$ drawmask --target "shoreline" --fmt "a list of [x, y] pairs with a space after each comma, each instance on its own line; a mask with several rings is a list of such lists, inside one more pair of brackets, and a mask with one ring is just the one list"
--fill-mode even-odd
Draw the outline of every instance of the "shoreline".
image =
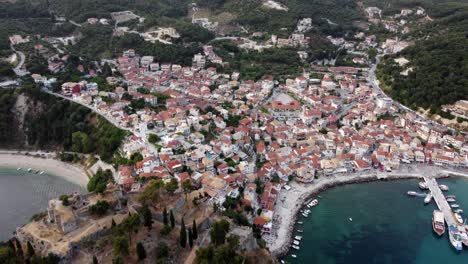
[[[289, 186], [293, 187], [288, 191], [282, 190], [278, 199], [277, 210], [275, 210], [273, 218], [273, 227], [277, 226], [276, 235], [270, 235], [267, 239], [274, 241], [267, 244], [272, 255], [278, 258], [282, 257], [290, 251], [290, 246], [292, 241], [294, 228], [297, 222], [300, 209], [305, 206], [305, 202], [322, 192], [331, 188], [351, 184], [359, 184], [380, 181], [390, 181], [414, 179], [423, 179], [423, 173], [397, 173], [389, 174], [384, 178], [379, 178], [375, 172], [369, 174], [326, 177], [324, 176], [310, 184], [305, 184], [294, 182]], [[431, 167], [432, 173], [432, 177], [438, 178], [461, 177], [468, 178], [468, 173], [455, 170]]]
[[24, 168], [31, 168], [35, 170], [39, 170], [43, 171], [48, 174], [54, 176], [59, 177], [67, 181], [79, 185], [85, 189], [89, 179], [84, 169], [79, 166], [67, 163], [54, 159], [49, 155], [49, 157], [37, 157], [24, 154], [20, 152], [6, 151], [0, 151], [0, 167], [11, 168], [17, 169], [19, 167]]

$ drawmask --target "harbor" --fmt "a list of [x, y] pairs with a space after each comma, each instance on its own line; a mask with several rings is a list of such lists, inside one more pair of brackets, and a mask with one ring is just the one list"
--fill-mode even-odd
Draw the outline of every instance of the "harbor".
[[448, 187], [444, 185], [439, 185], [436, 179], [427, 177], [424, 177], [425, 184], [430, 192], [428, 195], [431, 195], [436, 204], [440, 211], [443, 215], [444, 220], [448, 227], [448, 232], [449, 240], [451, 244], [457, 251], [461, 251], [463, 249], [463, 245], [468, 248], [468, 225], [466, 225], [461, 216], [462, 211], [458, 211], [459, 205], [454, 203], [450, 204], [447, 199], [454, 202], [456, 201], [454, 196], [445, 196], [442, 191], [448, 191]]

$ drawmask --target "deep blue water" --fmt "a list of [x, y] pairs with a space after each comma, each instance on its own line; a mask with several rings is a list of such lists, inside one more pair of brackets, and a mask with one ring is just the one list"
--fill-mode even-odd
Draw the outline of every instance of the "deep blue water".
[[28, 222], [31, 216], [46, 209], [50, 199], [55, 198], [63, 194], [69, 194], [78, 191], [84, 191], [81, 187], [56, 176], [45, 173], [41, 175], [30, 173], [23, 171], [16, 171], [16, 169], [0, 168], [0, 241], [7, 240], [11, 237], [17, 226], [20, 226]]
[[[438, 263], [447, 264], [468, 263], [468, 248], [459, 253], [454, 250], [449, 243], [447, 234], [440, 238], [433, 233], [431, 224], [432, 212], [436, 207], [434, 202], [428, 205], [424, 205], [423, 198], [406, 196], [406, 191], [411, 190], [419, 191], [416, 180], [404, 180], [400, 181], [378, 182], [342, 186], [330, 189], [320, 194], [318, 206], [314, 207], [308, 218], [300, 217], [299, 221], [303, 221], [304, 225], [296, 225], [295, 230], [301, 229], [305, 232], [301, 234], [295, 231], [293, 235], [303, 235], [299, 250], [291, 249], [285, 260], [290, 263], [311, 263], [328, 264], [351, 263], [377, 263], [434, 264]], [[465, 212], [465, 218], [468, 212], [468, 180], [459, 178], [439, 179], [439, 183], [447, 184], [450, 188], [449, 193], [457, 196], [457, 202]], [[296, 259], [291, 258], [291, 254], [297, 255]]]

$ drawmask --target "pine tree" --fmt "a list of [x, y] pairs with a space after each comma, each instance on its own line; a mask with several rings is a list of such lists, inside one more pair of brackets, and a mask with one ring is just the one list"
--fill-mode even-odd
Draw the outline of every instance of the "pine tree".
[[172, 210], [170, 210], [170, 217], [171, 227], [174, 228], [175, 226], [175, 218], [174, 218]]
[[190, 248], [194, 247], [193, 246], [193, 233], [191, 228], [189, 228], [188, 231], [188, 239]]
[[186, 229], [183, 218], [182, 219], [181, 223], [180, 238], [180, 244], [182, 248], [185, 248], [186, 246], [187, 240], [187, 236]]
[[164, 225], [168, 225], [168, 216], [166, 207], [164, 207], [163, 214], [163, 221]]
[[33, 248], [31, 243], [28, 240], [27, 245], [27, 257], [30, 258], [34, 256], [35, 254], [34, 248]]
[[138, 242], [136, 248], [136, 250], [139, 260], [142, 260], [146, 258], [146, 251], [142, 243], [140, 242]]
[[96, 256], [94, 254], [93, 259], [93, 264], [98, 264], [98, 260]]
[[195, 241], [198, 237], [197, 225], [195, 219], [193, 219], [192, 228], [192, 232], [193, 238]]

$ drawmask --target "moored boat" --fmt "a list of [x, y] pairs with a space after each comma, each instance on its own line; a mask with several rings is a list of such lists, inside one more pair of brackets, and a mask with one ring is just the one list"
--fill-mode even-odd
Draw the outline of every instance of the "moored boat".
[[298, 229], [297, 232], [299, 233], [303, 233], [303, 230]]
[[449, 226], [449, 239], [452, 245], [456, 250], [461, 251], [463, 247], [462, 244], [462, 239], [460, 233], [456, 227], [454, 226]]
[[452, 203], [450, 202], [455, 202], [457, 201], [453, 198], [447, 198], [447, 200], [446, 198], [447, 202]]
[[299, 246], [300, 244], [300, 242], [296, 240], [294, 240], [293, 243], [294, 245]]
[[301, 241], [302, 240], [302, 236], [295, 236], [294, 239], [298, 241]]
[[301, 249], [300, 248], [299, 246], [293, 245], [291, 247], [297, 250]]
[[459, 214], [462, 214], [464, 211], [461, 209], [457, 209], [453, 211], [457, 213]]
[[296, 258], [298, 257], [294, 254], [292, 254], [291, 256], [292, 258]]
[[434, 232], [440, 236], [442, 236], [445, 232], [445, 222], [443, 212], [442, 212], [438, 210], [435, 210], [433, 211], [432, 224]]
[[460, 237], [461, 235], [462, 242], [464, 246], [468, 247], [468, 233], [466, 232], [460, 232]]
[[39, 174], [40, 175], [44, 174], [44, 171], [40, 171]]
[[20, 171], [21, 169], [21, 167], [19, 167], [18, 166], [17, 171]]
[[463, 219], [462, 218], [458, 213], [454, 213], [454, 215], [458, 223], [463, 224]]
[[456, 196], [454, 195], [449, 195], [445, 196], [447, 198], [451, 198], [456, 199]]
[[424, 200], [425, 205], [426, 204], [430, 203], [433, 197], [431, 193], [428, 193]]
[[415, 196], [418, 194], [414, 191], [409, 191], [406, 193], [410, 196]]
[[27, 172], [31, 172], [32, 170], [32, 168], [28, 168], [27, 171]]
[[451, 204], [451, 207], [454, 208], [459, 208], [459, 205], [457, 204]]
[[313, 207], [317, 205], [318, 204], [318, 200], [316, 199], [315, 199], [309, 203], [308, 206], [309, 207]]
[[419, 187], [421, 190], [425, 190], [428, 189], [427, 183], [425, 182], [419, 182]]
[[444, 191], [448, 191], [449, 189], [450, 188], [446, 185], [440, 184], [442, 185], [439, 185], [440, 190]]

